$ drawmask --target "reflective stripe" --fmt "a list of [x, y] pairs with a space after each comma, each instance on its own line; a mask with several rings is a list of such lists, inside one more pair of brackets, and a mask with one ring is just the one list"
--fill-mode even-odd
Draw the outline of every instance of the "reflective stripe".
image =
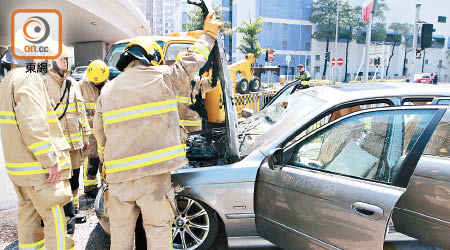
[[[61, 115], [63, 113], [66, 106], [66, 104], [60, 104], [56, 110], [55, 109], [55, 113], [58, 115]], [[76, 107], [75, 103], [70, 103], [68, 107], [66, 113], [72, 112], [76, 112]]]
[[82, 133], [80, 132], [77, 133], [68, 135], [65, 135], [65, 137], [68, 143], [80, 141], [82, 140]]
[[85, 128], [89, 126], [89, 124], [87, 120], [85, 119], [83, 119], [82, 122], [82, 128]]
[[44, 249], [45, 241], [45, 239], [43, 239], [39, 241], [38, 242], [25, 244], [21, 243], [19, 243], [19, 250], [39, 250]]
[[192, 51], [194, 51], [198, 53], [206, 58], [208, 58], [210, 51], [208, 47], [204, 45], [200, 44], [196, 43], [198, 44], [196, 44], [189, 49]]
[[41, 141], [33, 144], [27, 147], [33, 152], [34, 156], [38, 156], [49, 152], [53, 149], [53, 145], [51, 144], [50, 140], [46, 140], [48, 141]]
[[106, 173], [112, 173], [144, 167], [150, 165], [154, 164], [159, 163], [180, 157], [185, 156], [186, 152], [185, 153], [186, 144], [180, 144], [178, 145], [158, 150], [149, 153], [128, 157], [124, 158], [105, 162], [105, 169]]
[[85, 102], [85, 106], [86, 110], [95, 110], [96, 104], [95, 102]]
[[169, 250], [173, 250], [173, 239], [174, 241], [173, 236], [172, 225], [173, 221], [170, 221], [169, 224], [169, 230], [170, 234], [169, 232], [170, 236], [169, 239], [170, 245]]
[[185, 126], [201, 126], [201, 122], [203, 121], [200, 120], [180, 120], [180, 125]]
[[97, 178], [93, 179], [95, 180], [88, 179], [88, 174], [89, 162], [89, 158], [87, 157], [85, 157], [84, 164], [84, 186], [97, 186], [98, 182]]
[[177, 99], [172, 99], [170, 100], [150, 103], [134, 106], [127, 108], [110, 111], [103, 113], [104, 126], [120, 122], [149, 116], [166, 113], [173, 111], [177, 111]]
[[6, 111], [0, 111], [0, 123], [5, 124], [17, 124], [16, 116], [14, 112]]
[[190, 97], [178, 96], [177, 97], [177, 101], [178, 103], [193, 104], [195, 101], [196, 103], [196, 98], [193, 98], [192, 101]]
[[61, 211], [61, 209], [59, 205], [57, 205], [52, 207], [52, 211], [55, 223], [55, 227], [57, 243], [57, 249], [64, 250], [65, 250], [65, 227], [64, 229], [65, 224]]
[[73, 196], [73, 203], [74, 205], [78, 205], [79, 203], [79, 196]]
[[47, 123], [54, 123], [58, 122], [58, 117], [57, 117], [55, 112], [54, 111], [50, 111], [48, 112], [47, 113], [47, 117], [46, 119]]
[[[43, 165], [39, 162], [16, 163], [8, 163], [8, 162], [4, 165], [6, 165], [6, 169], [8, 174], [15, 175], [22, 175], [41, 174], [48, 173], [48, 170], [42, 166]], [[67, 169], [71, 169], [71, 164], [69, 160], [63, 159], [58, 164], [61, 170]]]
[[80, 112], [81, 111], [85, 110], [85, 106], [83, 102], [77, 102], [77, 108]]
[[101, 145], [97, 144], [97, 152], [100, 154], [104, 154], [104, 147], [100, 146]]

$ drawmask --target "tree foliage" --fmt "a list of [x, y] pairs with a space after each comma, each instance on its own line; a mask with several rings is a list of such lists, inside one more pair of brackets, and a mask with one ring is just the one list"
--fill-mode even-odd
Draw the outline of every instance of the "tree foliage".
[[[203, 28], [203, 19], [202, 12], [200, 8], [196, 8], [187, 13], [187, 22], [182, 24], [182, 28], [185, 32], [198, 30], [202, 30]], [[224, 28], [221, 29], [221, 32], [224, 32], [225, 34], [229, 34], [232, 32], [231, 29], [231, 23], [229, 22], [224, 22]], [[216, 14], [216, 18], [222, 20], [223, 20], [223, 13], [220, 6], [218, 7], [214, 6], [213, 8]]]
[[241, 52], [245, 54], [252, 53], [256, 56], [254, 57], [257, 58], [266, 50], [262, 49], [258, 40], [257, 35], [263, 31], [263, 27], [262, 18], [260, 17], [253, 22], [252, 21], [248, 22], [244, 21], [237, 29], [237, 32], [243, 34], [243, 38], [241, 39], [240, 44], [238, 48]]

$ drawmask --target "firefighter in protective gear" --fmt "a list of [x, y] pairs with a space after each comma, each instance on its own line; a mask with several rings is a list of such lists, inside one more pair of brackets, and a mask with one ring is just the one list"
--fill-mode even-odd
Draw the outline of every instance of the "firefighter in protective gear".
[[[69, 152], [73, 170], [72, 176], [70, 180], [73, 196], [73, 203], [75, 207], [76, 214], [79, 207], [79, 195], [78, 197], [79, 182], [80, 166], [84, 163], [82, 151], [87, 149], [89, 145], [90, 126], [87, 120], [86, 113], [82, 96], [79, 85], [74, 79], [68, 76], [67, 71], [67, 59], [70, 55], [64, 45], [63, 48], [63, 54], [57, 59], [52, 61], [52, 66], [48, 73], [43, 76], [44, 82], [53, 108], [59, 120], [66, 139], [70, 147]], [[84, 222], [83, 217], [78, 217], [77, 222]]]
[[[11, 69], [0, 84], [0, 130], [6, 169], [9, 177], [12, 182], [18, 198], [18, 236], [20, 249], [45, 249], [49, 250], [64, 249], [74, 249], [74, 242], [66, 233], [64, 205], [68, 203], [72, 197], [69, 180], [71, 173], [71, 165], [68, 150], [69, 146], [65, 140], [64, 135], [49, 99], [41, 76], [36, 73], [27, 73], [24, 65], [13, 59], [9, 49], [4, 60], [11, 64]], [[40, 226], [42, 219], [44, 227]]]
[[[191, 108], [197, 101], [197, 98], [201, 98], [203, 93], [204, 93], [212, 88], [211, 83], [206, 72], [204, 76], [197, 76], [187, 85], [182, 90], [181, 88], [177, 97], [178, 103], [178, 110], [181, 128], [182, 138], [184, 138], [183, 142], [185, 142], [185, 138], [187, 137], [187, 132], [193, 132], [198, 131], [202, 129], [202, 120], [200, 116], [196, 111]], [[186, 53], [186, 51], [182, 51], [177, 55], [176, 60], [177, 61], [183, 57]]]
[[96, 106], [94, 122], [94, 132], [98, 145], [99, 157], [104, 163], [109, 190], [106, 205], [110, 219], [111, 249], [133, 249], [135, 223], [141, 211], [146, 234], [148, 249], [171, 249], [171, 222], [175, 216], [174, 193], [171, 184], [170, 172], [186, 164], [185, 147], [180, 137], [177, 107], [177, 99], [180, 89], [184, 88], [206, 62], [217, 35], [218, 30], [224, 23], [215, 19], [212, 12], [205, 20], [204, 28], [205, 32], [181, 60], [170, 66], [157, 66], [161, 61], [161, 53], [158, 43], [139, 40], [129, 42], [117, 63], [117, 68], [124, 72], [103, 88]]
[[[95, 106], [101, 90], [108, 80], [109, 76], [109, 67], [101, 60], [94, 60], [88, 66], [86, 72], [86, 77], [81, 82], [80, 87], [84, 102], [88, 121], [91, 128], [93, 127], [93, 122], [95, 111]], [[84, 167], [84, 193], [95, 199], [98, 191], [97, 171], [103, 169], [97, 153], [97, 143], [94, 135], [92, 133], [89, 137], [89, 143], [90, 145], [88, 150], [84, 151], [85, 158]]]
[[304, 65], [300, 64], [299, 66], [298, 64], [297, 70], [298, 68], [298, 72], [296, 76], [296, 79], [303, 81], [310, 81], [311, 79], [311, 74], [307, 71], [305, 70]]

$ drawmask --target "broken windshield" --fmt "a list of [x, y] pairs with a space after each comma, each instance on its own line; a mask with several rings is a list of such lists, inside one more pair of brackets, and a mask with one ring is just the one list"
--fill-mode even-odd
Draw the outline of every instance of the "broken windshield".
[[300, 120], [327, 103], [327, 101], [319, 98], [314, 91], [301, 90], [289, 96], [290, 91], [287, 91], [281, 95], [268, 106], [261, 111], [240, 124], [240, 136], [242, 153], [249, 152], [262, 143], [254, 143], [257, 141], [269, 142], [265, 139], [271, 140], [273, 134], [279, 134], [278, 132], [274, 132], [269, 135], [264, 135], [275, 126], [281, 125], [285, 128], [290, 128], [296, 125]]

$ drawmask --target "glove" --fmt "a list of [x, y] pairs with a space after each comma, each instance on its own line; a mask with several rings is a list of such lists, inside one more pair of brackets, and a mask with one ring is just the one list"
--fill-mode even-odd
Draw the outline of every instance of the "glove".
[[205, 32], [206, 33], [216, 40], [217, 40], [217, 35], [219, 31], [219, 27], [220, 28], [224, 26], [223, 22], [215, 18], [213, 18], [215, 14], [215, 12], [212, 12], [208, 14], [204, 22], [204, 26], [203, 28]]

